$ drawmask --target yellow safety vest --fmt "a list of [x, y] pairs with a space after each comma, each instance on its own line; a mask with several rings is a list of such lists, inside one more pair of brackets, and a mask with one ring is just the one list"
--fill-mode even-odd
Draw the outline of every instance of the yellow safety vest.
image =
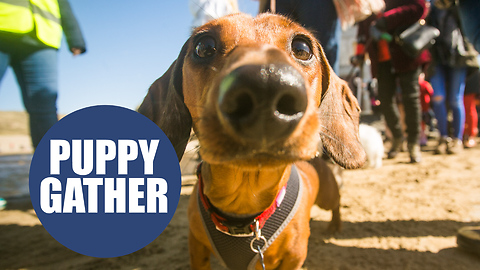
[[61, 16], [57, 0], [0, 0], [0, 31], [10, 32], [22, 34], [30, 32], [36, 29], [36, 35], [41, 42], [49, 46], [56, 48], [60, 47], [62, 35]]

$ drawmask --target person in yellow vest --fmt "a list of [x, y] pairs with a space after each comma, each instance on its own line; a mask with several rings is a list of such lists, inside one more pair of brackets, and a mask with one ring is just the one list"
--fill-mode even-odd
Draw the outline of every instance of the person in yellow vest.
[[58, 121], [56, 104], [58, 88], [57, 68], [57, 54], [64, 32], [71, 52], [74, 56], [86, 52], [86, 45], [77, 21], [67, 0], [0, 0], [0, 82], [8, 67], [11, 66], [15, 74], [22, 93], [23, 102], [30, 118], [30, 130], [33, 146], [36, 147], [45, 133]]

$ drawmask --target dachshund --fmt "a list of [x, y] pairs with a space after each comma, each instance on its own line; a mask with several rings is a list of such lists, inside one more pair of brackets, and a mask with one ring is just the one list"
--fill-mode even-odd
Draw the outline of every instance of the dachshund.
[[[190, 198], [188, 209], [190, 262], [192, 269], [210, 269], [210, 254], [217, 254], [230, 247], [230, 243], [221, 248], [212, 245], [212, 235], [219, 232], [248, 243], [256, 258], [248, 265], [252, 269], [299, 269], [307, 257], [307, 246], [310, 233], [309, 223], [311, 206], [315, 203], [324, 209], [332, 210], [332, 220], [329, 226], [332, 230], [340, 230], [339, 197], [338, 187], [331, 172], [318, 155], [323, 150], [338, 164], [345, 168], [360, 168], [367, 158], [358, 138], [359, 106], [347, 84], [334, 74], [319, 43], [310, 32], [288, 18], [273, 14], [262, 14], [255, 17], [240, 13], [219, 18], [195, 29], [166, 73], [153, 83], [138, 110], [158, 125], [169, 138], [180, 160], [184, 152], [192, 128], [199, 140], [202, 162], [199, 168], [199, 180]], [[284, 191], [296, 185], [298, 190], [294, 213], [289, 216], [290, 221], [274, 234], [274, 241], [263, 238], [266, 233], [258, 214], [277, 207], [271, 216], [282, 212]], [[237, 236], [238, 223], [234, 226], [222, 221], [226, 217], [238, 221], [250, 220]], [[211, 218], [203, 219], [202, 212], [213, 219], [217, 232], [207, 233], [206, 223], [212, 222]], [[246, 269], [242, 266], [226, 263], [231, 269]], [[297, 179], [297, 184], [289, 184], [292, 176]], [[232, 257], [240, 257], [234, 252]]]

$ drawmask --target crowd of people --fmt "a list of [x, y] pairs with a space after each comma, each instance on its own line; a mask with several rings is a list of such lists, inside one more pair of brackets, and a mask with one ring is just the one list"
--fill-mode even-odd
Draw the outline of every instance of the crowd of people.
[[[372, 76], [378, 80], [378, 97], [380, 108], [392, 137], [392, 144], [387, 156], [390, 159], [395, 158], [402, 147], [405, 132], [411, 164], [421, 162], [420, 144], [426, 144], [427, 123], [433, 123], [432, 118], [436, 119], [436, 128], [439, 134], [435, 150], [435, 154], [458, 154], [465, 148], [475, 147], [478, 134], [478, 117], [477, 106], [480, 102], [480, 83], [478, 55], [480, 48], [480, 22], [479, 18], [480, 2], [468, 0], [434, 0], [430, 1], [420, 0], [385, 0], [386, 7], [383, 12], [374, 14], [358, 24], [357, 48], [353, 63], [361, 63], [367, 53], [372, 63]], [[423, 21], [439, 30], [439, 35], [432, 46], [414, 57], [408, 55], [392, 37], [419, 21]], [[456, 241], [460, 247], [480, 255], [480, 227], [460, 228]], [[398, 105], [401, 101], [403, 106], [406, 129], [403, 131]], [[396, 95], [399, 87], [401, 95]]]
[[[384, 12], [376, 14], [359, 23], [357, 57], [363, 59], [365, 52], [369, 55], [372, 65], [372, 76], [378, 79], [378, 95], [381, 111], [392, 136], [392, 145], [388, 153], [388, 158], [395, 158], [402, 147], [405, 133], [411, 162], [416, 163], [421, 161], [420, 145], [426, 143], [425, 120], [434, 116], [439, 135], [435, 153], [439, 154], [443, 153], [454, 154], [458, 153], [465, 147], [473, 147], [476, 143], [475, 138], [478, 133], [478, 123], [475, 105], [477, 93], [480, 93], [478, 78], [474, 78], [479, 68], [476, 51], [464, 33], [458, 6], [455, 1], [441, 1], [407, 0], [403, 1], [385, 0], [386, 8]], [[416, 58], [406, 54], [395, 40], [387, 41], [377, 33], [386, 33], [393, 36], [421, 20], [441, 31], [432, 48], [422, 51]], [[404, 133], [398, 108], [397, 85], [401, 91], [400, 99], [404, 109], [406, 129]], [[466, 88], [468, 92], [464, 105], [464, 95]], [[369, 43], [368, 49], [362, 49]], [[452, 120], [448, 121], [450, 114]]]

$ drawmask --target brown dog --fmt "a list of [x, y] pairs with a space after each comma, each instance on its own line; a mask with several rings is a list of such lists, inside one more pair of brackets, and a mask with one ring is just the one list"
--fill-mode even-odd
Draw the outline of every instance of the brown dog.
[[[309, 233], [310, 208], [315, 202], [323, 208], [333, 210], [332, 229], [340, 229], [338, 187], [326, 165], [317, 157], [319, 144], [339, 164], [347, 168], [357, 168], [364, 164], [365, 154], [358, 140], [359, 107], [347, 84], [333, 73], [320, 46], [311, 33], [290, 20], [278, 15], [266, 14], [253, 18], [247, 15], [237, 14], [218, 19], [196, 29], [183, 47], [179, 56], [166, 73], [152, 85], [139, 110], [162, 128], [173, 144], [180, 161], [188, 140], [192, 126], [199, 140], [201, 157], [204, 161], [201, 167], [201, 190], [197, 186], [191, 197], [188, 212], [190, 227], [189, 241], [191, 265], [195, 269], [210, 269], [210, 253], [223, 252], [223, 248], [213, 247], [211, 243], [212, 233], [206, 234], [206, 221], [202, 220], [200, 208], [210, 216], [230, 217], [245, 223], [244, 232], [232, 238], [244, 239], [248, 233], [255, 240], [244, 240], [255, 253], [261, 252], [266, 269], [299, 269], [306, 258]], [[297, 170], [299, 177], [298, 201], [290, 221], [274, 236], [274, 241], [262, 239], [267, 229], [261, 230], [263, 225], [259, 217], [275, 206], [282, 211], [283, 190], [289, 189], [291, 171]], [[217, 220], [215, 224], [221, 234], [236, 234], [235, 229]], [[258, 253], [249, 265], [261, 269], [262, 259]], [[226, 263], [232, 268], [242, 269], [243, 266]]]

